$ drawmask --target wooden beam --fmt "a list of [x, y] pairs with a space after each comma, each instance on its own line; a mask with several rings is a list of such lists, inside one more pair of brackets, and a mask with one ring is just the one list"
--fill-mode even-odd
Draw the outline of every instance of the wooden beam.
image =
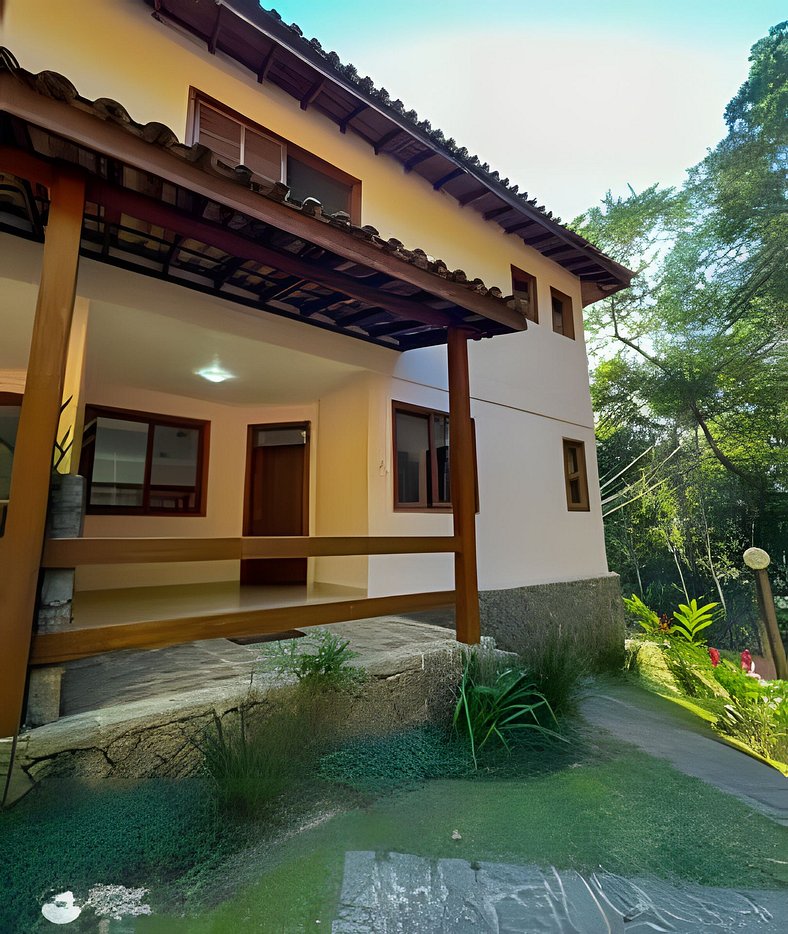
[[452, 326], [448, 332], [448, 355], [450, 483], [455, 536], [459, 541], [459, 550], [455, 555], [456, 640], [469, 644], [480, 643], [480, 619], [476, 551], [474, 446], [470, 407], [470, 393], [467, 342], [469, 332]]
[[344, 118], [339, 121], [339, 128], [341, 133], [345, 134], [350, 123], [358, 116], [366, 110], [369, 109], [369, 104], [362, 102], [357, 106]]
[[234, 560], [245, 558], [279, 558], [397, 554], [452, 553], [459, 548], [459, 540], [454, 536], [317, 536], [271, 536], [267, 537], [204, 538], [98, 538], [50, 539], [46, 541], [41, 566], [47, 568], [69, 568], [93, 564], [147, 563]]
[[374, 151], [377, 156], [386, 145], [397, 137], [401, 135], [403, 131], [399, 128], [397, 128], [385, 134], [374, 145]]
[[326, 78], [320, 78], [312, 85], [304, 97], [300, 99], [300, 109], [306, 111], [311, 103], [319, 96], [326, 82]]
[[0, 738], [16, 734], [21, 720], [41, 555], [44, 538], [54, 443], [59, 419], [68, 345], [74, 305], [85, 188], [83, 179], [67, 171], [56, 171], [50, 189], [50, 209], [44, 244], [41, 277], [13, 464], [5, 532], [0, 542], [0, 630], [3, 644], [0, 653]]
[[485, 187], [477, 189], [458, 199], [460, 206], [465, 207], [481, 199], [487, 195], [491, 194], [490, 190]]
[[463, 168], [458, 168], [451, 171], [440, 178], [433, 184], [433, 189], [436, 191], [440, 191], [446, 183], [466, 173]]
[[397, 315], [439, 327], [446, 327], [455, 320], [448, 314], [403, 296], [368, 286], [358, 279], [338, 272], [330, 268], [307, 262], [285, 251], [279, 252], [260, 243], [245, 238], [224, 227], [186, 215], [153, 198], [123, 189], [118, 189], [96, 180], [89, 182], [88, 196], [92, 200], [167, 229], [174, 233], [212, 245], [235, 257], [262, 263], [304, 280], [314, 282], [375, 307], [383, 308]]
[[524, 229], [532, 226], [532, 221], [526, 221], [504, 229], [505, 234], [511, 234]]
[[55, 169], [51, 164], [22, 150], [0, 144], [0, 171], [5, 171], [31, 182], [39, 183], [47, 187], [52, 185], [55, 174]]
[[497, 208], [484, 212], [483, 216], [484, 220], [491, 220], [510, 212], [513, 210], [510, 206], [506, 205], [505, 206]]
[[452, 605], [455, 596], [453, 590], [313, 604], [179, 617], [162, 620], [125, 623], [80, 629], [76, 627], [61, 631], [35, 634], [32, 647], [31, 665], [53, 664], [117, 650], [162, 648], [187, 642], [219, 638], [237, 638], [282, 632], [290, 629], [372, 618], [389, 615], [421, 612]]
[[[0, 93], [7, 111], [85, 146], [106, 156], [157, 175], [177, 185], [304, 239], [353, 261], [396, 277], [471, 312], [501, 323], [513, 330], [523, 330], [522, 318], [501, 303], [461, 287], [428, 271], [390, 256], [371, 243], [268, 198], [235, 182], [210, 173], [162, 148], [135, 136], [115, 125], [63, 103], [49, 99], [24, 86], [11, 76], [0, 72]], [[427, 151], [424, 158], [435, 154]]]
[[409, 173], [418, 165], [438, 154], [431, 150], [426, 150], [413, 156], [406, 161], [403, 166], [406, 173]]
[[278, 46], [273, 45], [263, 60], [257, 74], [257, 82], [261, 84], [265, 81], [271, 68], [275, 61], [278, 49]]

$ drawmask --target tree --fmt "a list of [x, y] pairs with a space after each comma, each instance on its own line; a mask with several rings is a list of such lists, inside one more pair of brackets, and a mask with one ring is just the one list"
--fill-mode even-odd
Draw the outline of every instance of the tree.
[[786, 547], [785, 495], [788, 484], [788, 364], [785, 350], [788, 318], [788, 214], [786, 210], [788, 157], [788, 23], [782, 23], [752, 48], [750, 76], [726, 109], [727, 135], [689, 175], [681, 190], [653, 187], [615, 199], [610, 195], [572, 223], [576, 230], [638, 274], [631, 288], [594, 304], [586, 317], [591, 349], [598, 359], [593, 380], [601, 470], [617, 477], [615, 485], [603, 491], [611, 565], [619, 560], [642, 591], [670, 580], [671, 586], [711, 589], [722, 604], [731, 603], [725, 590], [736, 591], [741, 548], [754, 541], [779, 555]]

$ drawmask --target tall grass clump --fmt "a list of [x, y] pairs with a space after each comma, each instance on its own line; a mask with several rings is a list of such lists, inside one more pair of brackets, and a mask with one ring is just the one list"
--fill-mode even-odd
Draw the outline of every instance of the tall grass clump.
[[490, 648], [482, 646], [466, 649], [461, 681], [453, 717], [453, 725], [456, 732], [467, 739], [475, 769], [478, 769], [480, 754], [488, 747], [501, 747], [508, 752], [516, 742], [526, 739], [565, 739], [556, 731], [557, 721], [549, 702], [537, 689], [529, 673], [509, 657]]
[[587, 680], [595, 668], [590, 653], [582, 644], [564, 635], [560, 626], [547, 632], [539, 644], [529, 648], [528, 652], [520, 655], [520, 663], [530, 674], [534, 687], [545, 698], [556, 717], [567, 717], [575, 714]]
[[241, 707], [237, 715], [223, 719], [214, 713], [211, 724], [193, 741], [203, 756], [203, 767], [222, 810], [242, 818], [262, 813], [274, 806], [298, 776], [300, 768], [308, 757], [312, 741], [304, 718], [275, 712], [268, 716], [263, 723], [255, 723], [250, 709]]

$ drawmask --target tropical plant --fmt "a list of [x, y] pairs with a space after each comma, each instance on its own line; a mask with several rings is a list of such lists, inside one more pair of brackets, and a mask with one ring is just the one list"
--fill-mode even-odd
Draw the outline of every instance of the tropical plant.
[[674, 623], [670, 629], [671, 634], [674, 634], [694, 645], [704, 644], [706, 639], [700, 634], [714, 622], [715, 616], [711, 611], [718, 606], [718, 602], [711, 602], [699, 608], [697, 600], [693, 598], [689, 604], [679, 604], [679, 608], [673, 614]]
[[478, 769], [478, 756], [487, 745], [498, 745], [509, 751], [514, 740], [526, 736], [564, 740], [548, 723], [557, 726], [556, 718], [547, 700], [536, 688], [527, 671], [498, 656], [494, 649], [479, 648], [466, 651], [462, 676], [453, 718], [454, 729], [467, 737], [475, 769]]
[[286, 640], [273, 643], [267, 653], [261, 657], [260, 661], [264, 670], [271, 670], [277, 674], [294, 676], [299, 682], [306, 681], [318, 686], [346, 689], [362, 683], [366, 678], [366, 670], [351, 663], [359, 655], [350, 648], [349, 641], [340, 638], [328, 630], [319, 630], [300, 640]]
[[668, 669], [681, 693], [690, 698], [710, 698], [715, 696], [713, 667], [709, 656], [701, 646], [683, 640], [671, 640], [663, 649], [663, 657]]

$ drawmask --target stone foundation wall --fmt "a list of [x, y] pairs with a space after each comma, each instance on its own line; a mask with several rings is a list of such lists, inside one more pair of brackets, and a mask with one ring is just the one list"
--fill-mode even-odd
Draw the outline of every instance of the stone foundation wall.
[[557, 637], [561, 645], [569, 645], [588, 657], [592, 664], [600, 668], [619, 667], [623, 658], [625, 631], [625, 621], [618, 574], [612, 573], [601, 577], [528, 586], [504, 590], [480, 592], [481, 626], [482, 634], [493, 637], [499, 649], [521, 653], [527, 657], [529, 653], [539, 654], [549, 642]]
[[[250, 722], [264, 722], [267, 716], [275, 716], [293, 689], [293, 683], [274, 680], [263, 674], [250, 686], [248, 677], [168, 697], [159, 695], [147, 699], [67, 717], [22, 734], [18, 745], [15, 769], [28, 788], [44, 779], [76, 775], [93, 781], [108, 778], [137, 779], [153, 777], [181, 778], [195, 773], [201, 766], [201, 756], [194, 741], [216, 716], [229, 722], [236, 718], [241, 705], [249, 712]], [[447, 717], [461, 669], [460, 649], [454, 642], [414, 646], [365, 665], [369, 678], [350, 694], [339, 695], [331, 701], [334, 710], [324, 727], [334, 726], [337, 739], [393, 732]]]

